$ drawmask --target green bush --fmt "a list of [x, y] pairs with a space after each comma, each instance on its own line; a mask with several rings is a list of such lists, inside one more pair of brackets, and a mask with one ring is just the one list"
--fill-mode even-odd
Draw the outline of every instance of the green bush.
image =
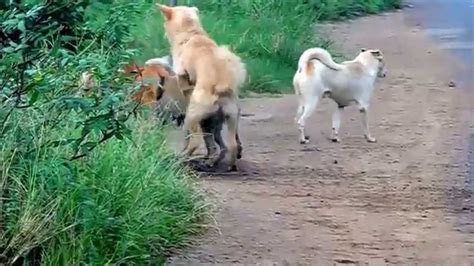
[[[169, 249], [182, 245], [187, 236], [196, 232], [205, 213], [205, 206], [188, 173], [164, 143], [164, 128], [157, 128], [157, 121], [142, 119], [137, 104], [129, 101], [127, 96], [136, 88], [132, 82], [118, 74], [119, 67], [140, 53], [131, 47], [132, 32], [143, 13], [145, 3], [130, 3], [126, 1], [50, 1], [33, 1], [12, 1], [8, 4], [0, 4], [0, 253], [0, 264], [31, 265], [63, 265], [146, 264], [163, 262]], [[78, 80], [82, 71], [91, 71], [99, 82], [90, 96], [79, 95]], [[107, 18], [96, 15], [107, 9]]]

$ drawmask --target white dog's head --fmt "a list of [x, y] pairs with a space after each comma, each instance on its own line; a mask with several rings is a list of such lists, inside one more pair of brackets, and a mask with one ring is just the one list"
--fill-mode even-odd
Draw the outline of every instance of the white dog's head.
[[368, 49], [362, 48], [360, 53], [367, 62], [367, 63], [376, 67], [377, 71], [377, 77], [382, 78], [386, 77], [388, 72], [387, 68], [386, 68], [384, 59], [383, 55], [381, 51], [377, 49]]

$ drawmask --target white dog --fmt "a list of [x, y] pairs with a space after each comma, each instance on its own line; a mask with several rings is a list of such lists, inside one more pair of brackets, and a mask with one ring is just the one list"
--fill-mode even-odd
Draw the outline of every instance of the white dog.
[[338, 133], [341, 121], [341, 113], [343, 108], [354, 102], [358, 104], [362, 117], [365, 138], [369, 142], [376, 142], [376, 139], [370, 135], [368, 123], [368, 113], [369, 101], [373, 91], [375, 81], [377, 77], [385, 77], [387, 72], [385, 66], [382, 53], [378, 50], [368, 50], [362, 49], [360, 53], [354, 60], [344, 62], [340, 64], [334, 62], [329, 52], [321, 48], [312, 48], [307, 50], [301, 55], [298, 65], [298, 69], [293, 79], [293, 83], [295, 92], [299, 99], [299, 104], [296, 119], [299, 127], [300, 135], [300, 143], [304, 144], [309, 142], [309, 137], [304, 133], [305, 122], [315, 110], [320, 99], [324, 97], [328, 97], [335, 101], [338, 106], [332, 117], [332, 134], [331, 139], [335, 142], [339, 141]]

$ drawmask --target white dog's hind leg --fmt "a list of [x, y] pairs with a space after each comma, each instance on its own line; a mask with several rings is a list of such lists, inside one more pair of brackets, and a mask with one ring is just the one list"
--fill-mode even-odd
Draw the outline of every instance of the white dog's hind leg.
[[303, 144], [309, 143], [309, 137], [305, 135], [305, 124], [306, 120], [310, 117], [315, 110], [319, 101], [319, 97], [309, 98], [310, 97], [306, 98], [305, 99], [305, 103], [303, 106], [303, 112], [299, 119], [297, 123], [298, 123], [300, 134], [300, 143]]
[[376, 141], [376, 139], [372, 137], [369, 130], [368, 111], [368, 106], [360, 106], [359, 108], [360, 112], [362, 115], [362, 125], [364, 129], [364, 136], [369, 143], [375, 143]]
[[340, 127], [341, 121], [341, 116], [342, 112], [344, 109], [344, 107], [340, 107], [338, 106], [336, 110], [334, 112], [332, 116], [332, 131], [331, 140], [334, 142], [339, 142], [340, 140], [338, 135]]
[[298, 121], [302, 115], [304, 111], [304, 106], [301, 102], [300, 100], [298, 107], [296, 117], [295, 116], [295, 121]]
[[295, 122], [297, 122], [300, 118], [303, 113], [304, 109], [304, 99], [300, 91], [298, 82], [296, 80], [296, 75], [293, 81], [293, 85], [298, 102], [298, 106], [295, 118]]

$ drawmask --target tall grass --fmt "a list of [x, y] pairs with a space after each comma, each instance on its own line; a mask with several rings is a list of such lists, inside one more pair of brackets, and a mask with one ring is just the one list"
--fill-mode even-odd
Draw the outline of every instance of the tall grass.
[[[84, 161], [72, 162], [64, 159], [66, 151], [58, 148], [38, 149], [35, 158], [26, 159], [16, 156], [13, 137], [1, 141], [0, 148], [1, 171], [0, 182], [0, 204], [2, 208], [0, 237], [2, 249], [0, 253], [2, 263], [40, 263], [44, 265], [70, 265], [89, 264], [94, 265], [117, 264], [136, 264], [163, 263], [170, 249], [181, 245], [187, 237], [200, 231], [206, 207], [204, 200], [194, 184], [191, 176], [167, 147], [163, 130], [155, 126], [156, 122], [140, 119], [131, 126], [135, 129], [132, 139], [128, 141], [113, 140], [93, 152]], [[64, 134], [68, 132], [44, 132], [37, 136], [35, 145], [39, 147], [49, 134]], [[19, 124], [35, 122], [34, 114], [18, 118]], [[65, 127], [64, 131], [74, 130]]]
[[[286, 92], [290, 89], [292, 77], [295, 71], [298, 58], [305, 49], [318, 46], [329, 49], [331, 42], [322, 36], [318, 35], [314, 29], [314, 25], [321, 21], [330, 20], [338, 20], [366, 14], [373, 14], [384, 10], [401, 7], [401, 0], [260, 0], [178, 0], [179, 5], [191, 5], [199, 7], [204, 27], [218, 43], [228, 45], [239, 55], [243, 58], [249, 71], [250, 80], [244, 91], [265, 92], [269, 93]], [[155, 6], [150, 6], [150, 11], [144, 21], [144, 27], [136, 34], [137, 46], [143, 51], [141, 59], [159, 56], [168, 53], [168, 44], [164, 37], [161, 15], [156, 10]]]

